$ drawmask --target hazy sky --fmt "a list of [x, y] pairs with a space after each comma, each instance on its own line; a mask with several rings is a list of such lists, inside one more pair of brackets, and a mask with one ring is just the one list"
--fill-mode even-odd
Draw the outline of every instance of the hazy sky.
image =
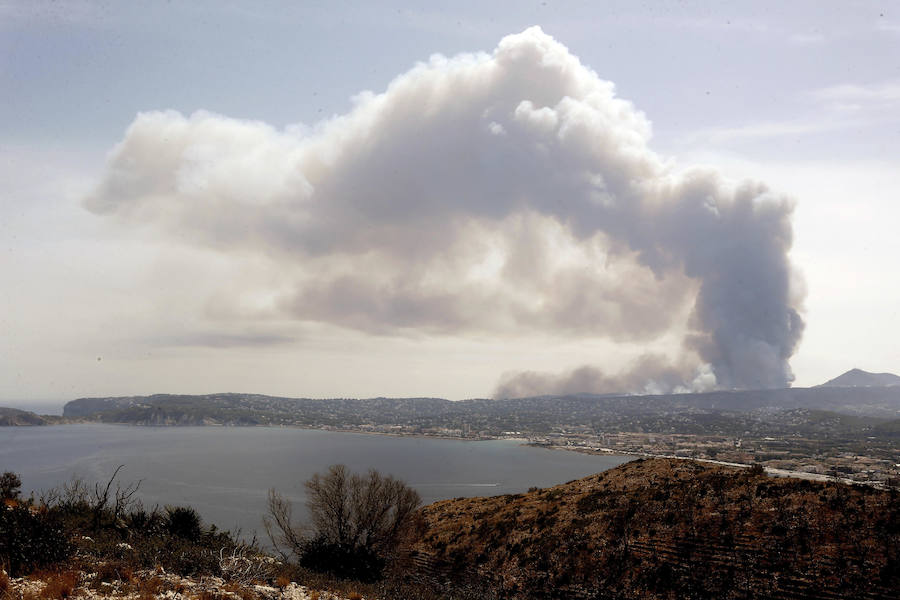
[[242, 391], [297, 396], [438, 396], [454, 398], [551, 391], [708, 389], [711, 385], [814, 385], [855, 366], [874, 371], [900, 371], [900, 280], [895, 263], [900, 255], [900, 13], [893, 2], [690, 3], [580, 2], [314, 3], [203, 2], [171, 3], [0, 1], [0, 406], [102, 395]]

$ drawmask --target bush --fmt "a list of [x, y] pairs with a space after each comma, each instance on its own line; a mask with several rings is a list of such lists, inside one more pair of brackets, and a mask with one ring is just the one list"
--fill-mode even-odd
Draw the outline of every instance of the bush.
[[756, 463], [751, 465], [748, 472], [751, 477], [761, 477], [766, 476], [766, 471], [762, 464]]
[[17, 474], [12, 472], [7, 471], [0, 475], [0, 501], [7, 500], [17, 500], [20, 494], [21, 480]]
[[350, 473], [344, 465], [333, 465], [324, 476], [317, 473], [305, 483], [313, 533], [310, 539], [292, 521], [292, 504], [273, 489], [269, 494], [269, 515], [264, 519], [267, 531], [274, 546], [287, 556], [285, 549], [308, 568], [364, 580], [373, 580], [380, 577], [385, 567], [409, 538], [417, 532], [418, 518], [417, 510], [421, 503], [418, 493], [402, 481], [372, 470], [365, 476]]
[[48, 513], [39, 513], [33, 514], [29, 508], [21, 506], [0, 509], [0, 563], [4, 564], [12, 576], [30, 573], [35, 569], [49, 566], [64, 560], [72, 553], [72, 547], [60, 524]]
[[166, 507], [166, 523], [167, 529], [170, 534], [183, 539], [191, 541], [198, 541], [202, 534], [202, 521], [196, 510], [190, 507]]
[[325, 537], [317, 537], [305, 544], [299, 560], [299, 565], [312, 570], [362, 582], [373, 582], [379, 580], [387, 562], [373, 550], [368, 548], [343, 546], [330, 542]]
[[138, 506], [124, 516], [124, 521], [128, 529], [143, 536], [150, 535], [159, 535], [167, 530], [168, 526], [168, 520], [156, 509], [148, 512], [142, 506]]

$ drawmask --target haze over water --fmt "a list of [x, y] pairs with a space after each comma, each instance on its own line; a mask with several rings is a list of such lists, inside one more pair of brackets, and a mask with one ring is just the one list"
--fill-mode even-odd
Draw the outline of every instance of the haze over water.
[[546, 487], [609, 469], [630, 459], [617, 456], [593, 456], [528, 447], [515, 440], [467, 441], [373, 435], [287, 428], [149, 427], [90, 424], [61, 426], [0, 428], [0, 469], [19, 472], [25, 493], [59, 486], [76, 474], [90, 481], [106, 481], [120, 463], [126, 465], [120, 474], [122, 483], [141, 480], [140, 496], [145, 505], [190, 505], [198, 509], [206, 521], [222, 528], [262, 532], [261, 517], [265, 511], [267, 490], [273, 486], [293, 499], [301, 510], [304, 499], [302, 481], [332, 464], [344, 463], [357, 472], [372, 468], [400, 477], [419, 491], [425, 503], [462, 496], [486, 496], [522, 492], [533, 486]]

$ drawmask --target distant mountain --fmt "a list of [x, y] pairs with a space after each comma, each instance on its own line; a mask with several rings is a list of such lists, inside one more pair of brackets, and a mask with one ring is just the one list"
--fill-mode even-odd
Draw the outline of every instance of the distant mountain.
[[47, 421], [35, 413], [18, 409], [5, 407], [0, 407], [0, 426], [35, 426], [46, 425]]
[[890, 373], [872, 373], [856, 368], [854, 368], [822, 384], [817, 387], [876, 387], [895, 386], [900, 385], [900, 376]]

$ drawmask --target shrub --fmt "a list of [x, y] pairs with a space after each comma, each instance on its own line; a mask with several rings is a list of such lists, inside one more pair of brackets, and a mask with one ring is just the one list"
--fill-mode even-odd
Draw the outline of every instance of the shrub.
[[749, 475], [752, 477], [757, 477], [766, 476], [766, 472], [764, 466], [758, 463], [754, 463], [748, 470]]
[[333, 543], [322, 537], [318, 537], [306, 543], [299, 559], [300, 566], [319, 572], [328, 573], [345, 578], [363, 582], [373, 582], [379, 580], [387, 562], [373, 550], [361, 547], [343, 546]]
[[167, 529], [170, 534], [183, 539], [191, 541], [198, 541], [202, 534], [202, 521], [196, 510], [190, 507], [166, 507], [166, 523]]
[[18, 506], [0, 510], [0, 563], [5, 564], [11, 575], [29, 573], [36, 569], [52, 565], [66, 559], [71, 553], [72, 547], [60, 524], [48, 513], [33, 513], [26, 507]]
[[102, 589], [106, 583], [118, 582], [131, 583], [134, 578], [134, 573], [132, 567], [123, 561], [105, 561], [93, 567], [96, 575], [91, 582], [91, 587], [98, 589]]
[[206, 574], [219, 576], [221, 572], [218, 552], [210, 547], [187, 540], [175, 537], [168, 540], [160, 559], [161, 563], [167, 571], [172, 571], [182, 576], [190, 576], [198, 574]]
[[141, 535], [158, 535], [167, 530], [168, 522], [158, 510], [146, 511], [142, 506], [138, 506], [124, 516], [124, 521], [128, 529]]
[[0, 475], [0, 500], [14, 500], [19, 498], [21, 486], [21, 480], [17, 474], [9, 471], [7, 471]]

